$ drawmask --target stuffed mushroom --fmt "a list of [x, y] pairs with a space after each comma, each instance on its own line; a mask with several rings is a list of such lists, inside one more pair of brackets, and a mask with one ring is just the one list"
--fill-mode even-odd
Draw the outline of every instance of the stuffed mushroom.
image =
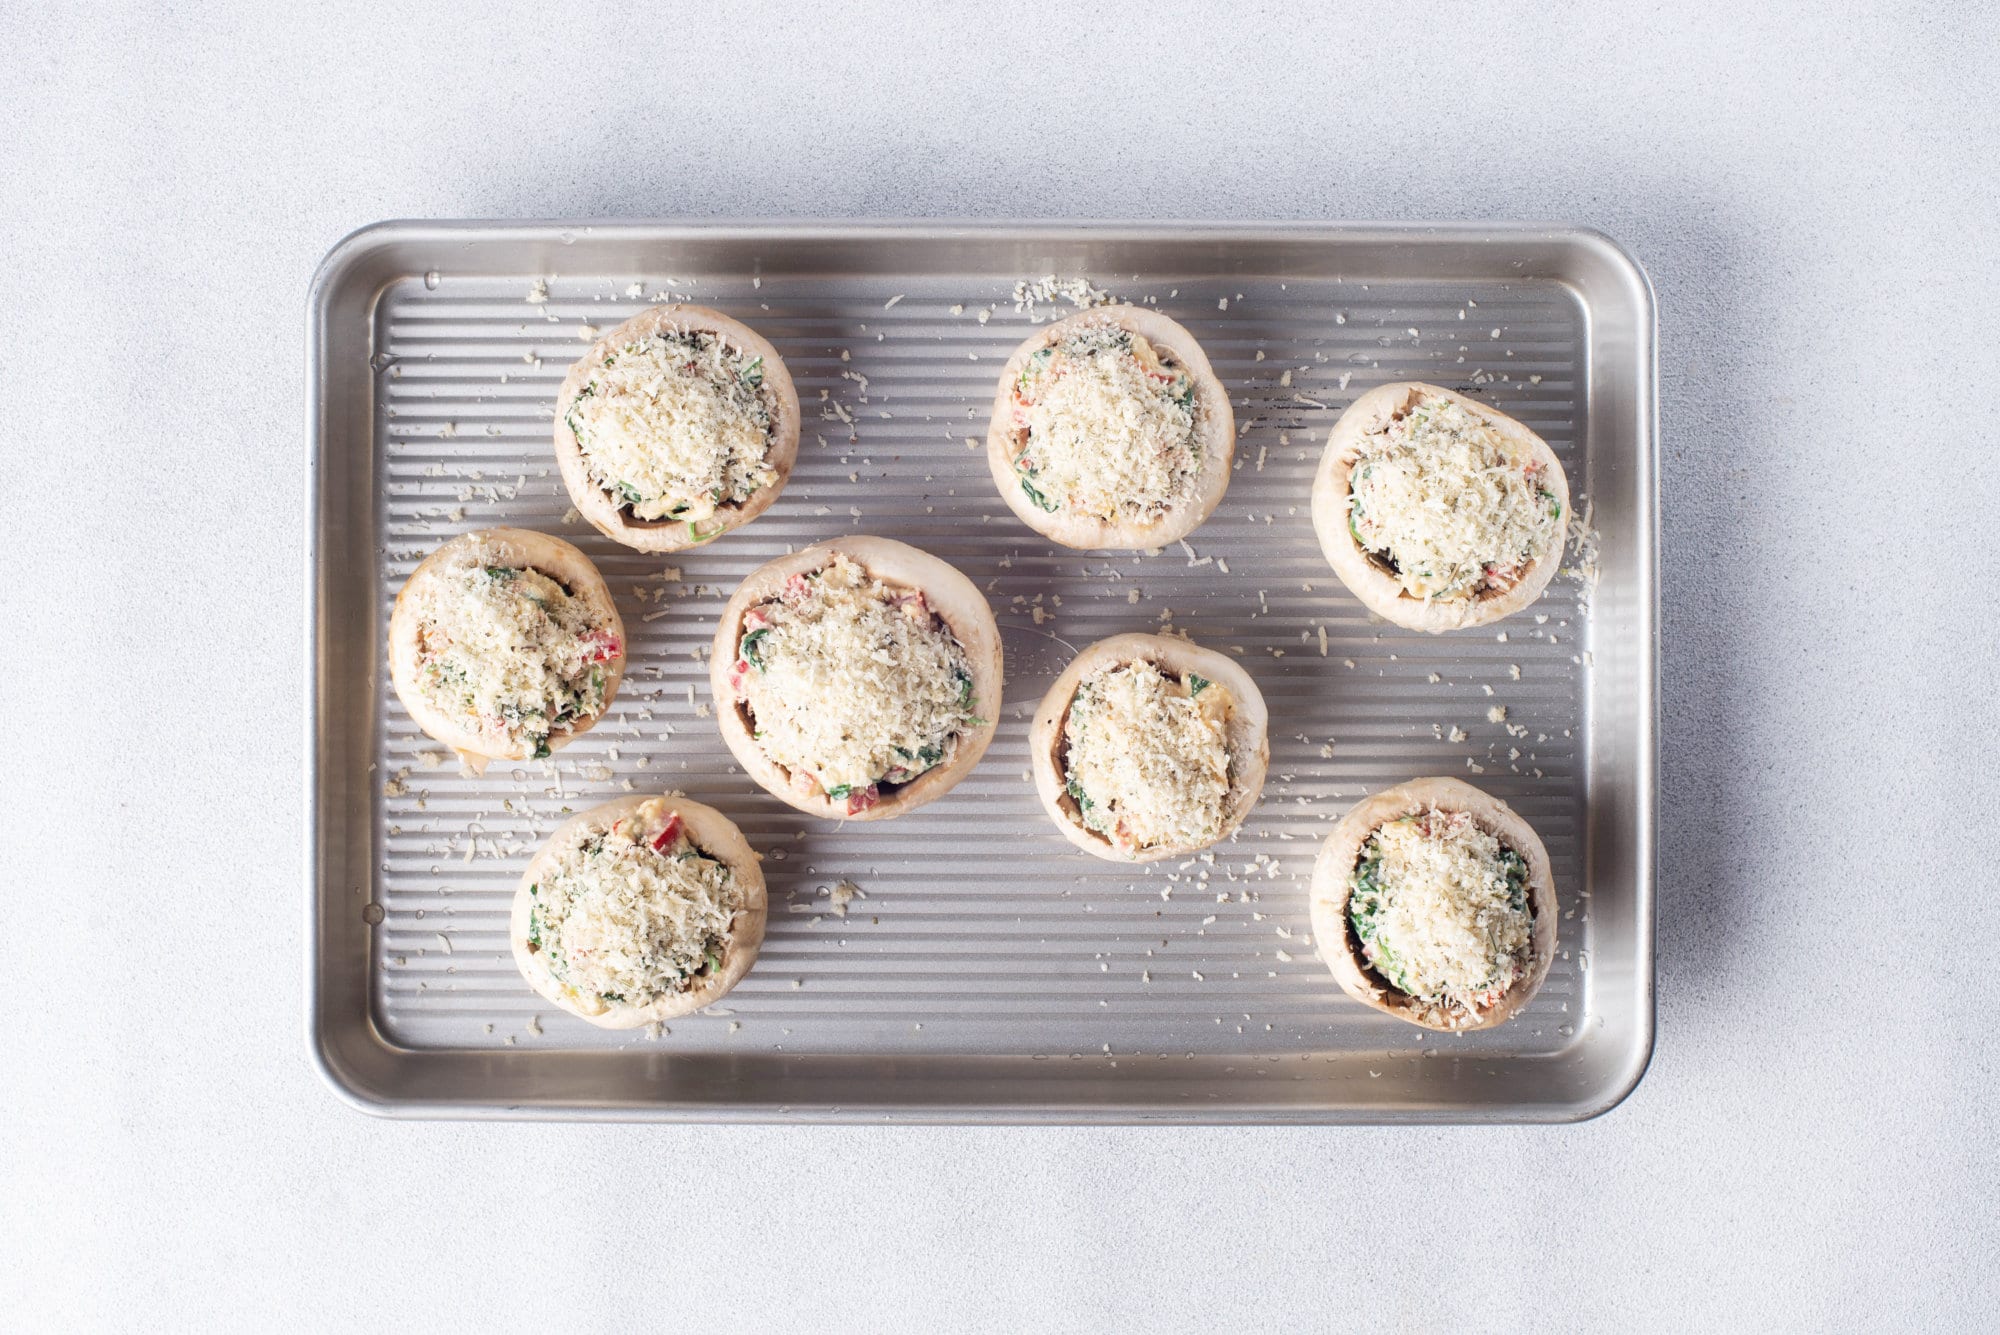
[[988, 432], [988, 466], [1002, 498], [1025, 523], [1057, 543], [1080, 549], [1140, 549], [1168, 544], [1194, 531], [1218, 505], [1229, 483], [1235, 433], [1229, 398], [1199, 345], [1185, 328], [1158, 312], [1131, 306], [1109, 306], [1086, 311], [1040, 329], [1012, 354], [1001, 377]]
[[1570, 501], [1566, 474], [1550, 447], [1525, 425], [1473, 399], [1436, 386], [1409, 382], [1381, 386], [1362, 395], [1342, 415], [1331, 431], [1315, 480], [1311, 511], [1322, 549], [1340, 579], [1370, 610], [1403, 627], [1434, 632], [1489, 624], [1534, 603], [1561, 564]]
[[948, 792], [977, 762], [991, 741], [1001, 700], [1003, 655], [991, 608], [970, 581], [947, 563], [903, 543], [862, 536], [832, 540], [774, 560], [749, 575], [726, 606], [711, 649], [711, 683], [724, 740], [751, 776], [770, 793], [802, 811], [831, 819], [877, 820], [901, 814]]
[[637, 550], [666, 553], [705, 543], [753, 519], [777, 499], [796, 461], [800, 410], [793, 382], [775, 347], [746, 326], [711, 309], [684, 305], [653, 308], [621, 324], [597, 341], [571, 369], [559, 393], [553, 431], [563, 481], [580, 514], [606, 536]]
[[530, 864], [517, 889], [509, 927], [516, 966], [536, 993], [569, 1012], [604, 1028], [631, 1028], [691, 1013], [720, 999], [747, 973], [758, 955], [767, 919], [767, 892], [757, 858], [737, 827], [714, 808], [682, 798], [659, 796], [626, 798], [580, 813], [558, 828]]
[[1556, 949], [1558, 908], [1548, 854], [1532, 827], [1506, 804], [1459, 780], [1443, 777], [1409, 781], [1360, 802], [1334, 827], [1316, 861], [1311, 882], [1311, 913], [1317, 949], [1346, 993], [1365, 1004], [1423, 1028], [1445, 1031], [1484, 1029], [1500, 1024], [1528, 1004], [1547, 976]]
[[626, 644], [622, 622], [600, 573], [581, 551], [561, 539], [529, 530], [497, 529], [466, 534], [443, 545], [414, 570], [396, 599], [388, 633], [392, 681], [399, 699], [425, 733], [451, 747], [477, 771], [491, 759], [545, 758], [594, 725], [608, 708], [623, 678]]
[[1259, 798], [1268, 765], [1267, 713], [1260, 691], [1245, 670], [1222, 655], [1169, 635], [1127, 634], [1100, 641], [1084, 649], [1056, 681], [1037, 709], [1030, 734], [1031, 764], [1039, 799], [1064, 836], [1088, 853], [1113, 861], [1142, 862], [1192, 853], [1227, 838], [1238, 829]]

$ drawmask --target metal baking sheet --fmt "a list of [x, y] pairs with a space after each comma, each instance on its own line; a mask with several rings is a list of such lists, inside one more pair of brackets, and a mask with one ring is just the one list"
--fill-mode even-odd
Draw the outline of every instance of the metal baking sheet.
[[[308, 1030], [313, 1057], [339, 1092], [372, 1113], [425, 1116], [1070, 1122], [1558, 1121], [1600, 1113], [1637, 1083], [1652, 1049], [1656, 625], [1655, 311], [1645, 275], [1614, 243], [1591, 231], [1543, 226], [748, 224], [383, 223], [340, 242], [315, 278], [310, 303]], [[998, 737], [984, 762], [946, 800], [882, 824], [820, 824], [763, 795], [731, 761], [710, 715], [701, 656], [724, 600], [745, 573], [785, 549], [855, 531], [901, 538], [956, 564], [986, 590], [1003, 629], [1008, 680]], [[1432, 638], [1371, 619], [1324, 564], [1308, 518], [1309, 479], [1338, 410], [1374, 384], [1413, 377], [1457, 387], [1523, 419], [1553, 444], [1600, 534], [1595, 581], [1562, 575], [1535, 608], [1496, 627]], [[1017, 306], [1017, 282], [1069, 277], [1172, 314], [1199, 338], [1236, 403], [1238, 467], [1223, 505], [1187, 544], [1148, 555], [1056, 549], [1013, 519], [991, 486], [981, 451], [994, 379], [1012, 346], [1066, 303]], [[1311, 948], [1305, 886], [1328, 826], [1363, 794], [1426, 773], [1462, 776], [1504, 798], [1536, 824], [1552, 855], [1562, 907], [1560, 956], [1535, 1003], [1499, 1030], [1444, 1037], [1401, 1024], [1345, 998]], [[742, 318], [780, 347], [799, 386], [806, 421], [797, 470], [778, 504], [743, 531], [671, 559], [630, 552], [593, 533], [569, 508], [550, 447], [551, 404], [565, 369], [599, 331], [660, 300], [696, 300]], [[628, 793], [679, 789], [730, 814], [765, 855], [773, 912], [759, 964], [719, 1008], [651, 1033], [598, 1031], [540, 1001], [517, 977], [504, 936], [510, 895], [527, 858], [566, 813]], [[1026, 736], [1031, 709], [1074, 649], [1109, 634], [1165, 625], [1241, 658], [1272, 709], [1270, 779], [1258, 811], [1212, 858], [1125, 868], [1077, 854], [1045, 820], [1029, 784]], [[476, 779], [416, 730], [389, 688], [383, 648], [391, 600], [416, 561], [455, 533], [502, 524], [536, 527], [578, 543], [604, 570], [631, 634], [630, 672], [608, 719], [549, 763], [497, 764]], [[825, 890], [844, 878], [864, 894], [838, 913]]]

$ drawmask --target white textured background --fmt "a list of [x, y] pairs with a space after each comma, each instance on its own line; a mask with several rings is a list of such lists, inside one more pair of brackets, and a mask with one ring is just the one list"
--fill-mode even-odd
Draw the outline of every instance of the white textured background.
[[[1991, 1328], [2000, 1306], [1993, 944], [2000, 922], [1994, 861], [2000, 413], [1995, 407], [2000, 41], [1980, 5], [1217, 6], [1015, 3], [934, 15], [929, 5], [599, 6], [69, 6], [0, 1], [0, 706], [10, 738], [0, 795], [0, 1323], [14, 1328], [467, 1328], [1150, 1329]], [[1662, 309], [1665, 619], [1658, 1052], [1630, 1101], [1598, 1122], [1555, 1130], [851, 1129], [396, 1125], [363, 1119], [320, 1087], [301, 1040], [302, 338], [307, 277], [333, 240], [378, 217], [651, 215], [1550, 218], [1605, 228], [1649, 266]]]

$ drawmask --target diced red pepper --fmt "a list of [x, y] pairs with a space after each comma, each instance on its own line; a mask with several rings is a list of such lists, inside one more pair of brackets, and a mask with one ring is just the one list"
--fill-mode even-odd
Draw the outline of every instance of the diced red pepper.
[[584, 637], [583, 642], [587, 648], [586, 661], [594, 663], [608, 661], [618, 656], [621, 651], [620, 641], [616, 637], [602, 631], [596, 631]]
[[740, 694], [749, 668], [747, 661], [739, 659], [730, 668], [727, 678], [731, 691]]
[[796, 600], [805, 598], [809, 588], [807, 579], [804, 574], [794, 574], [786, 582], [783, 592], [784, 597]]
[[681, 816], [677, 813], [673, 813], [669, 817], [663, 829], [650, 842], [655, 851], [664, 851], [680, 834], [683, 824]]
[[872, 784], [866, 788], [854, 791], [848, 797], [847, 814], [854, 815], [873, 807], [880, 801], [879, 786]]
[[753, 608], [744, 615], [743, 626], [746, 632], [768, 627], [772, 624], [769, 619], [760, 608]]

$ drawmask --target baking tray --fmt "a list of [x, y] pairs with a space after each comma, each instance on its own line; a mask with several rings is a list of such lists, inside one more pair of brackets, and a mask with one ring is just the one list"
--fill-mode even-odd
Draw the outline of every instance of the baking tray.
[[[334, 247], [311, 286], [309, 338], [308, 1032], [315, 1062], [356, 1106], [386, 1115], [717, 1120], [1103, 1122], [1566, 1121], [1609, 1109], [1640, 1079], [1652, 1047], [1657, 616], [1655, 311], [1647, 278], [1613, 242], [1587, 229], [1517, 225], [393, 222], [364, 229]], [[998, 736], [984, 762], [944, 801], [884, 824], [819, 824], [764, 795], [733, 764], [709, 715], [702, 656], [721, 606], [742, 575], [778, 553], [836, 533], [901, 538], [956, 564], [986, 590], [1003, 629], [1008, 680]], [[1375, 384], [1414, 377], [1462, 389], [1522, 419], [1550, 440], [1600, 533], [1594, 578], [1561, 576], [1535, 608], [1496, 627], [1430, 638], [1371, 619], [1325, 566], [1309, 522], [1309, 482], [1327, 430], [1345, 403]], [[1087, 554], [1054, 547], [1015, 521], [991, 487], [981, 450], [994, 379], [1014, 343], [1067, 304], [1017, 307], [1016, 283], [1081, 276], [1116, 298], [1157, 305], [1195, 333], [1236, 402], [1239, 465], [1223, 505], [1189, 542], [1155, 554]], [[1308, 870], [1329, 824], [1365, 793], [1425, 773], [1464, 776], [1515, 805], [1547, 842], [1562, 900], [1561, 954], [1535, 1003], [1500, 1029], [1447, 1037], [1403, 1025], [1345, 998], [1309, 944]], [[569, 510], [548, 439], [556, 386], [594, 332], [664, 299], [701, 301], [744, 319], [782, 349], [806, 414], [797, 472], [771, 512], [712, 546], [669, 558], [632, 553], [595, 534]], [[541, 1002], [517, 977], [504, 936], [510, 895], [527, 858], [567, 810], [667, 787], [719, 806], [765, 854], [773, 912], [759, 964], [719, 1008], [648, 1033], [599, 1031]], [[631, 633], [631, 671], [607, 719], [550, 763], [498, 764], [474, 779], [411, 725], [382, 670], [389, 604], [413, 564], [454, 533], [502, 524], [532, 526], [573, 540], [601, 565]], [[1164, 623], [1242, 658], [1272, 709], [1270, 779], [1259, 809], [1212, 860], [1121, 867], [1077, 854], [1045, 820], [1028, 779], [1028, 716], [1075, 646]], [[838, 913], [824, 889], [845, 878], [864, 893]]]

